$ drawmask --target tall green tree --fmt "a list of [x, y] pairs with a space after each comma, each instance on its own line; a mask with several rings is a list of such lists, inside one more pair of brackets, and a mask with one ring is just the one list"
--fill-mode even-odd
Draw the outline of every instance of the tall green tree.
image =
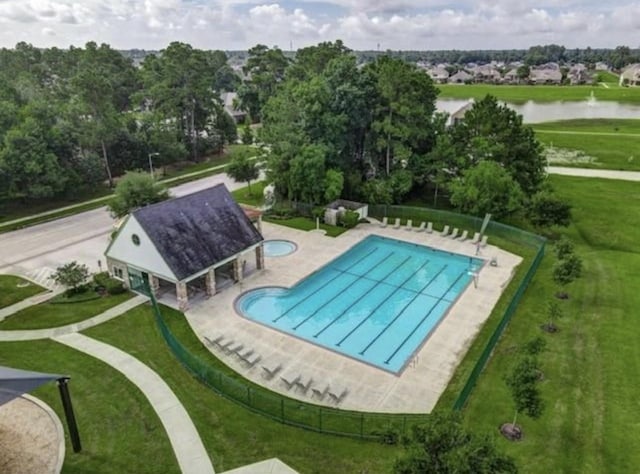
[[459, 169], [450, 170], [459, 175], [464, 170], [472, 167], [482, 160], [489, 160], [499, 163], [512, 177], [518, 184], [528, 198], [541, 188], [546, 176], [546, 160], [543, 155], [541, 147], [530, 127], [523, 125], [521, 116], [507, 106], [499, 103], [495, 97], [489, 95], [475, 103], [462, 119], [450, 128], [451, 143], [455, 148], [455, 153], [461, 160]]
[[248, 186], [248, 192], [251, 196], [251, 182], [259, 178], [260, 170], [256, 161], [249, 158], [248, 154], [240, 154], [232, 159], [226, 169], [226, 173], [234, 180], [240, 182], [246, 182]]
[[464, 171], [461, 178], [454, 180], [449, 186], [451, 203], [462, 212], [478, 216], [491, 212], [497, 219], [508, 216], [522, 209], [523, 195], [518, 184], [501, 165], [493, 161], [481, 161], [476, 165]]
[[168, 190], [153, 179], [149, 173], [141, 172], [128, 172], [117, 184], [114, 197], [109, 204], [109, 208], [113, 216], [119, 218], [124, 216], [136, 209], [151, 204], [163, 201], [170, 197]]

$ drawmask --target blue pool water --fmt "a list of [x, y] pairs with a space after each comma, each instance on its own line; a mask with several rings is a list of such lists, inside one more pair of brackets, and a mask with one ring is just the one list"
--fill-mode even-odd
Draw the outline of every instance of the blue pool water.
[[473, 278], [469, 271], [479, 269], [483, 260], [442, 251], [428, 247], [378, 236], [370, 236], [291, 288], [268, 287], [252, 290], [242, 295], [236, 302], [236, 309], [246, 317], [279, 330], [394, 373], [400, 372]]
[[286, 240], [267, 240], [263, 242], [264, 253], [266, 257], [279, 257], [288, 255], [296, 251], [297, 245], [293, 242]]

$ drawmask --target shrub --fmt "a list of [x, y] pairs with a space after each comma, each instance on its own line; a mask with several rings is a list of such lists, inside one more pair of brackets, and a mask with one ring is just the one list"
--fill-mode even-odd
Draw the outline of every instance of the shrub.
[[110, 278], [105, 286], [106, 291], [111, 295], [115, 295], [124, 293], [126, 290], [122, 282], [116, 279]]
[[348, 210], [341, 216], [340, 221], [341, 225], [347, 228], [351, 228], [355, 227], [358, 223], [359, 218], [359, 214], [354, 211]]

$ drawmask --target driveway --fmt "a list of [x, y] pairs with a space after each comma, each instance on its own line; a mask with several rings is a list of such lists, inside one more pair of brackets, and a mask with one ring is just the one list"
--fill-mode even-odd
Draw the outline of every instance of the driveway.
[[[113, 231], [114, 220], [109, 214], [106, 207], [101, 208], [40, 224], [0, 235], [0, 273], [15, 273], [34, 277], [39, 274], [47, 275], [41, 269], [54, 269], [61, 264], [73, 260], [87, 265], [91, 271], [99, 271], [99, 260], [104, 265], [103, 253], [107, 248], [109, 235]], [[220, 174], [187, 183], [171, 188], [171, 193], [175, 196], [182, 196], [222, 183], [232, 190], [244, 187], [247, 183], [236, 183], [227, 174]]]

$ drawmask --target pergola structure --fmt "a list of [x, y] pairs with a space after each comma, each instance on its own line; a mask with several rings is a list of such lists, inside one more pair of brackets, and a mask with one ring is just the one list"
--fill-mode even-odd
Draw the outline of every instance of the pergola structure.
[[109, 272], [133, 290], [143, 292], [147, 289], [156, 295], [174, 286], [179, 309], [184, 311], [188, 308], [190, 296], [200, 291], [211, 297], [217, 292], [219, 285], [228, 282], [238, 282], [243, 279], [248, 262], [254, 258], [257, 271], [264, 268], [263, 238], [260, 232], [261, 212], [255, 209], [243, 209], [235, 201], [225, 186], [221, 184], [208, 189], [141, 208], [131, 213], [123, 224], [105, 252]]

